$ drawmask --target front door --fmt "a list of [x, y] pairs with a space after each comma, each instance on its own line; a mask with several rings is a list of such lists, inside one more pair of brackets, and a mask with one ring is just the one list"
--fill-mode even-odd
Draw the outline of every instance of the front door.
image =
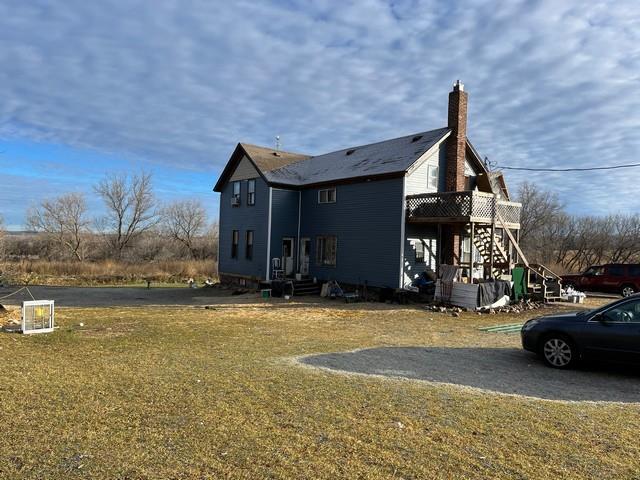
[[299, 272], [303, 275], [309, 275], [310, 256], [311, 240], [308, 238], [302, 238], [300, 246], [300, 252], [299, 256], [300, 260]]
[[293, 274], [294, 270], [294, 239], [290, 237], [284, 237], [282, 243], [282, 268], [284, 272], [285, 276], [289, 276]]

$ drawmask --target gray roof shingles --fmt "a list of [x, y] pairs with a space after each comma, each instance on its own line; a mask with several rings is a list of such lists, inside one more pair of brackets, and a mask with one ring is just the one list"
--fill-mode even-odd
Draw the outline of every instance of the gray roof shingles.
[[439, 142], [450, 130], [446, 128], [433, 130], [366, 145], [348, 148], [333, 152], [300, 160], [269, 171], [263, 171], [264, 176], [269, 182], [286, 185], [298, 186], [325, 183], [353, 178], [373, 176], [397, 173], [405, 171], [421, 156]]

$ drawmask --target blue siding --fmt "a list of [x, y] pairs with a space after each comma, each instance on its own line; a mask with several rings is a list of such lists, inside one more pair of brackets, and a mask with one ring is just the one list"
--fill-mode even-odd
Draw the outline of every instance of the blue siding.
[[[290, 237], [294, 239], [294, 257], [297, 257], [298, 212], [299, 202], [299, 191], [272, 188], [272, 201], [271, 252], [269, 258], [282, 257], [282, 241], [283, 237]], [[293, 272], [297, 271], [296, 267]]]
[[[336, 204], [318, 204], [318, 188], [309, 189], [302, 191], [302, 208], [301, 237], [311, 237], [311, 251], [310, 274], [323, 280], [334, 279], [341, 283], [362, 284], [366, 281], [369, 285], [382, 287], [387, 286], [397, 288], [400, 282], [400, 261], [403, 194], [403, 178], [392, 179], [341, 185], [337, 185]], [[337, 235], [337, 261], [335, 267], [317, 265], [316, 260], [317, 237], [323, 235]]]
[[[241, 180], [241, 205], [237, 207], [231, 207], [232, 187], [232, 182], [228, 182], [222, 190], [220, 198], [219, 255], [219, 273], [236, 274], [261, 278], [265, 278], [266, 271], [268, 211], [269, 199], [269, 187], [260, 177], [256, 181], [256, 201], [254, 206], [247, 206], [247, 180]], [[248, 261], [245, 257], [246, 230], [254, 230], [254, 236], [253, 259]], [[239, 230], [238, 259], [231, 259], [232, 234], [233, 230]]]

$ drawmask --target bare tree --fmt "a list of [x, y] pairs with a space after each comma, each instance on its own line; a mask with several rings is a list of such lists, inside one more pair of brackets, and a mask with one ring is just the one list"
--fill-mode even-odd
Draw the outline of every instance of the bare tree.
[[106, 237], [113, 254], [120, 259], [124, 250], [139, 236], [156, 225], [158, 217], [155, 206], [155, 198], [153, 192], [151, 174], [143, 172], [130, 177], [126, 174], [120, 175], [108, 175], [94, 187], [95, 192], [102, 198], [107, 210], [107, 214], [102, 220], [102, 226], [107, 228]]
[[4, 218], [1, 214], [0, 217], [0, 260], [4, 259], [5, 255], [5, 235]]
[[198, 250], [196, 240], [202, 233], [206, 224], [206, 212], [204, 207], [200, 201], [192, 200], [174, 202], [163, 209], [162, 213], [163, 223], [163, 228], [167, 236], [183, 245], [188, 250], [189, 254], [192, 258], [196, 258]]
[[27, 225], [37, 231], [43, 232], [57, 244], [61, 250], [69, 253], [76, 260], [83, 261], [85, 256], [84, 241], [88, 228], [89, 223], [86, 217], [87, 208], [83, 195], [78, 193], [69, 193], [54, 199], [43, 201], [40, 205], [29, 210], [27, 216]]
[[559, 200], [557, 194], [540, 189], [532, 183], [525, 182], [521, 186], [518, 193], [519, 200], [522, 204], [521, 229], [520, 234], [522, 238], [533, 236], [551, 219], [556, 217], [563, 212], [563, 205]]

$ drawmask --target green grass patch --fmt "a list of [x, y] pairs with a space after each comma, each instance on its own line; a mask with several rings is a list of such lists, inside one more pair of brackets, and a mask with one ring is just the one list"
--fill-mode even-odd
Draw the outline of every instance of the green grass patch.
[[469, 392], [452, 387], [408, 381], [342, 375], [298, 366], [289, 358], [300, 355], [386, 345], [482, 346], [511, 348], [519, 345], [517, 336], [484, 334], [478, 327], [524, 320], [507, 315], [480, 316], [464, 313], [458, 318], [417, 309], [370, 304], [267, 304], [221, 305], [215, 309], [161, 308], [58, 309], [58, 329], [54, 334], [35, 336], [0, 334], [0, 361], [3, 367], [0, 385], [0, 478], [184, 479], [223, 478], [634, 478], [640, 474], [640, 407], [633, 405], [562, 403]]

